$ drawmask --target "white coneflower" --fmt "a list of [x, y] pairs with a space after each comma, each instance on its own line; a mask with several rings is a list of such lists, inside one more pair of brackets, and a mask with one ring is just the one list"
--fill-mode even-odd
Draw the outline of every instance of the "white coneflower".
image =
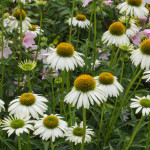
[[[40, 35], [40, 27], [36, 25], [30, 24], [32, 25], [28, 27], [30, 28], [26, 31], [24, 32], [28, 32], [32, 33], [37, 36], [39, 33]], [[41, 30], [41, 33], [45, 31]]]
[[36, 135], [40, 135], [40, 136], [43, 140], [47, 140], [51, 138], [52, 138], [53, 143], [55, 140], [55, 138], [62, 137], [66, 131], [68, 127], [66, 122], [62, 120], [62, 117], [56, 114], [57, 115], [53, 115], [54, 114], [50, 115], [44, 115], [44, 118], [39, 119], [41, 120], [35, 121], [35, 125], [34, 127], [35, 129], [34, 134]]
[[28, 60], [23, 61], [25, 62], [20, 62], [18, 65], [22, 70], [27, 71], [32, 71], [36, 66], [36, 62], [33, 60], [34, 61]]
[[126, 12], [126, 15], [134, 16], [139, 18], [140, 17], [144, 17], [148, 16], [149, 11], [146, 9], [142, 3], [142, 0], [126, 0], [126, 2], [124, 2], [118, 6], [118, 9], [120, 9], [120, 13], [125, 12]]
[[135, 66], [139, 66], [137, 65], [141, 64], [141, 68], [144, 69], [149, 70], [150, 68], [150, 39], [146, 39], [148, 40], [143, 41], [140, 46], [137, 50], [133, 50], [132, 53], [132, 55], [130, 57], [132, 61], [132, 62]]
[[141, 78], [143, 79], [147, 79], [146, 82], [150, 81], [150, 69], [149, 71], [145, 71], [144, 73], [145, 75]]
[[116, 23], [112, 23], [109, 28], [109, 30], [104, 33], [102, 39], [103, 43], [107, 43], [107, 45], [110, 45], [115, 44], [116, 46], [120, 46], [125, 45], [129, 43], [129, 39], [125, 33], [125, 26], [120, 22], [114, 22]]
[[80, 53], [75, 51], [73, 46], [71, 44], [67, 43], [61, 43], [55, 48], [57, 49], [50, 48], [50, 52], [46, 54], [43, 54], [48, 56], [47, 59], [47, 63], [51, 65], [50, 66], [54, 69], [58, 70], [62, 70], [66, 69], [67, 71], [70, 70], [75, 70], [75, 67], [79, 66], [83, 67], [84, 66], [84, 62], [82, 58], [79, 56], [82, 55], [80, 56], [84, 55]]
[[[90, 22], [86, 17], [85, 15], [79, 14], [77, 15], [75, 16], [77, 17], [73, 17], [72, 23], [73, 26], [77, 26], [81, 28], [89, 28], [90, 24]], [[72, 18], [71, 18], [67, 21], [70, 26], [71, 24], [71, 20]]]
[[[75, 144], [75, 145], [79, 143], [82, 143], [83, 133], [83, 122], [81, 122], [79, 127], [76, 122], [75, 124], [76, 125], [69, 128], [68, 129], [66, 133], [65, 134], [66, 138], [67, 136], [66, 140], [72, 142], [76, 143]], [[91, 136], [94, 136], [94, 134], [93, 130], [88, 128], [88, 126], [86, 126], [86, 130], [85, 139], [84, 143], [88, 142], [87, 143], [91, 142]]]
[[7, 130], [8, 136], [9, 136], [13, 133], [15, 132], [16, 135], [20, 136], [20, 134], [24, 132], [29, 133], [29, 129], [32, 130], [33, 130], [33, 126], [32, 125], [33, 121], [29, 120], [30, 119], [29, 115], [28, 117], [24, 115], [23, 116], [21, 112], [20, 114], [19, 114], [12, 116], [13, 115], [6, 117], [8, 118], [4, 118], [2, 121], [2, 125], [1, 123], [2, 130]]
[[29, 2], [30, 4], [31, 0], [11, 0], [9, 1], [16, 2], [14, 1], [21, 2], [24, 4], [27, 2]]
[[104, 95], [103, 91], [99, 88], [96, 86], [96, 82], [92, 76], [88, 75], [82, 75], [80, 76], [76, 79], [74, 83], [74, 87], [72, 88], [71, 92], [66, 95], [64, 101], [73, 105], [74, 106], [77, 102], [77, 108], [79, 108], [83, 106], [83, 107], [88, 109], [90, 105], [91, 102], [91, 106], [92, 104], [93, 106], [95, 101], [98, 105], [101, 103], [103, 103], [103, 101], [106, 101], [106, 97]]
[[128, 44], [123, 46], [119, 46], [120, 49], [124, 51], [130, 51], [128, 52], [135, 50], [135, 46], [132, 44], [128, 43]]
[[143, 0], [143, 4], [145, 7], [146, 4], [150, 4], [150, 0]]
[[0, 111], [1, 113], [2, 109], [5, 109], [4, 104], [5, 104], [1, 99], [0, 101]]
[[136, 96], [136, 98], [132, 98], [131, 101], [133, 101], [130, 106], [132, 108], [136, 108], [136, 113], [135, 111], [136, 114], [140, 112], [141, 111], [142, 111], [142, 115], [144, 116], [147, 115], [148, 116], [150, 112], [150, 95], [146, 95], [148, 96], [140, 97]]
[[107, 72], [104, 72], [99, 75], [100, 76], [95, 77], [95, 79], [97, 82], [97, 86], [105, 92], [107, 98], [108, 96], [112, 97], [114, 97], [112, 96], [117, 97], [119, 95], [119, 91], [122, 92], [123, 92], [123, 88], [117, 80], [117, 77], [113, 76], [111, 73]]
[[[130, 18], [127, 29], [126, 30], [126, 34], [128, 37], [132, 36], [133, 37], [134, 36], [139, 32], [140, 28], [135, 25], [136, 20], [135, 20], [132, 18]], [[128, 16], [123, 16], [118, 19], [126, 26], [127, 23], [129, 18]]]
[[[10, 15], [9, 18], [5, 19], [4, 20], [4, 24], [8, 26], [4, 26], [6, 27], [9, 27], [9, 30], [12, 31], [14, 29], [16, 29], [20, 27], [19, 23], [20, 25], [20, 9], [18, 9], [14, 11], [11, 17]], [[30, 18], [26, 16], [28, 15], [26, 13], [23, 9], [22, 11], [22, 29], [23, 31], [27, 31], [29, 27], [31, 27], [30, 21], [31, 22]]]
[[43, 115], [43, 111], [44, 112], [46, 111], [48, 106], [44, 103], [49, 101], [44, 97], [37, 94], [27, 93], [25, 93], [23, 94], [17, 98], [10, 102], [8, 110], [10, 113], [11, 114], [16, 114], [22, 112], [20, 111], [26, 112], [27, 117], [28, 116], [30, 115], [34, 118], [38, 119], [39, 117], [39, 115], [37, 114]]

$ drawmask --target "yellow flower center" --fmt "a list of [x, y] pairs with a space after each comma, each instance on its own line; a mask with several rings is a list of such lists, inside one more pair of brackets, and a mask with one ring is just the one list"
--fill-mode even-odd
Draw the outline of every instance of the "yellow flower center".
[[83, 75], [79, 76], [76, 80], [75, 79], [74, 86], [77, 91], [86, 92], [94, 90], [96, 86], [96, 82], [92, 76], [88, 75]]
[[86, 16], [81, 14], [77, 14], [79, 15], [76, 15], [76, 19], [80, 21], [85, 21], [86, 20]]
[[141, 99], [140, 102], [140, 104], [144, 107], [150, 108], [150, 99]]
[[35, 96], [31, 93], [25, 93], [21, 95], [20, 98], [20, 102], [21, 104], [26, 106], [30, 106], [34, 104], [36, 100]]
[[138, 7], [142, 5], [142, 0], [127, 0], [127, 3], [130, 5]]
[[22, 128], [25, 124], [24, 120], [18, 119], [14, 120], [10, 123], [10, 126], [14, 129]]
[[79, 136], [83, 136], [83, 128], [79, 127], [75, 127], [77, 128], [74, 128], [73, 133], [74, 135]]
[[50, 116], [45, 117], [43, 121], [44, 126], [46, 126], [48, 128], [52, 129], [57, 127], [59, 123], [59, 121], [57, 117], [52, 115], [48, 115]]
[[114, 76], [110, 73], [106, 72], [101, 73], [98, 78], [98, 79], [101, 84], [108, 85], [113, 84], [114, 80]]
[[146, 39], [148, 40], [143, 41], [140, 46], [140, 49], [143, 54], [150, 55], [150, 39]]
[[56, 51], [59, 56], [64, 57], [69, 57], [73, 56], [74, 52], [75, 51], [73, 46], [71, 44], [63, 42], [64, 43], [61, 43], [57, 46]]
[[116, 23], [112, 23], [109, 28], [110, 33], [113, 35], [120, 36], [124, 34], [125, 32], [125, 26], [120, 22], [114, 22]]
[[[20, 9], [16, 9], [18, 10], [14, 11], [12, 15], [18, 20], [20, 20]], [[27, 15], [25, 11], [23, 9], [22, 12], [22, 20], [26, 20], [25, 19]]]
[[32, 24], [31, 23], [31, 28], [29, 25], [29, 30], [32, 31], [36, 31], [36, 26]]

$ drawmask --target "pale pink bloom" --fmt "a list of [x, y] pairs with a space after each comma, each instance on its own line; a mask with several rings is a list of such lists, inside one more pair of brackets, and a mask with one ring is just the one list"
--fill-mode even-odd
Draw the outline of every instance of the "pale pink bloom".
[[42, 79], [45, 79], [46, 74], [48, 74], [48, 78], [52, 78], [51, 77], [52, 74], [53, 77], [58, 77], [58, 71], [57, 70], [53, 70], [53, 73], [51, 74], [50, 71], [49, 69], [45, 69], [44, 67], [42, 75]]
[[[111, 55], [108, 53], [106, 54], [104, 54], [99, 57], [100, 60], [108, 60], [109, 58], [107, 57]], [[100, 53], [103, 51], [100, 49], [97, 51]]]
[[150, 29], [145, 29], [144, 31], [143, 29], [143, 34], [146, 35], [147, 39], [150, 39]]
[[104, 4], [107, 5], [112, 6], [110, 5], [114, 2], [112, 1], [104, 1]]
[[131, 37], [132, 42], [136, 45], [139, 46], [140, 46], [141, 40], [141, 36], [140, 38], [141, 33], [137, 33], [134, 37]]
[[140, 17], [139, 19], [142, 21], [146, 21], [147, 19], [147, 17]]
[[92, 1], [93, 0], [83, 0], [83, 4], [82, 7], [84, 7], [88, 5], [88, 3]]
[[[33, 59], [35, 59], [36, 55], [36, 51], [34, 51], [32, 55]], [[37, 55], [37, 60], [41, 60], [42, 58], [38, 56]], [[40, 52], [37, 53], [40, 54]]]
[[[12, 52], [8, 45], [7, 41], [6, 41], [4, 36], [4, 41], [3, 54], [3, 58], [8, 58], [11, 53], [12, 55]], [[0, 59], [2, 56], [2, 48], [0, 44]]]
[[100, 49], [98, 49], [98, 52], [101, 53], [103, 51]]
[[32, 45], [35, 44], [34, 38], [37, 36], [35, 35], [34, 34], [30, 32], [26, 32], [25, 35], [25, 37], [24, 37], [22, 45], [26, 47], [27, 48], [34, 46]]

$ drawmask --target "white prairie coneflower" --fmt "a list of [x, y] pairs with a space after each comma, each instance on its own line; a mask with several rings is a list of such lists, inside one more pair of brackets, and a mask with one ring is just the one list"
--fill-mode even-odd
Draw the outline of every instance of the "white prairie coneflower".
[[139, 18], [140, 17], [144, 17], [148, 16], [149, 11], [146, 9], [142, 3], [142, 0], [126, 0], [126, 2], [124, 2], [118, 6], [118, 9], [120, 9], [120, 13], [125, 12], [126, 12], [126, 15], [134, 16]]
[[34, 61], [28, 60], [23, 61], [25, 62], [20, 62], [18, 65], [22, 70], [27, 71], [32, 71], [36, 66], [36, 62], [33, 60]]
[[50, 66], [54, 69], [59, 70], [64, 70], [66, 69], [67, 71], [71, 70], [75, 70], [75, 67], [79, 66], [83, 67], [84, 66], [84, 62], [82, 58], [81, 59], [80, 55], [84, 55], [80, 53], [75, 51], [73, 46], [71, 44], [67, 43], [61, 43], [55, 48], [57, 49], [50, 48], [50, 52], [48, 54], [44, 54], [44, 55], [48, 55], [47, 59], [47, 63], [51, 65]]
[[70, 26], [71, 24], [71, 19], [72, 19], [72, 24], [73, 26], [77, 26], [81, 28], [89, 28], [90, 24], [90, 22], [86, 17], [85, 15], [79, 14], [77, 15], [75, 16], [77, 17], [73, 17], [73, 20], [71, 17], [68, 21], [67, 21]]
[[[133, 37], [134, 36], [139, 32], [140, 28], [135, 25], [136, 22], [137, 21], [132, 18], [130, 18], [127, 29], [126, 30], [126, 34], [128, 37], [132, 36]], [[123, 16], [118, 19], [126, 26], [127, 23], [129, 18], [128, 16]]]
[[149, 115], [150, 111], [150, 95], [146, 95], [148, 96], [140, 97], [136, 96], [136, 98], [132, 98], [131, 101], [133, 101], [130, 106], [132, 108], [137, 108], [135, 113], [137, 114], [138, 113], [141, 111], [142, 111], [142, 115], [145, 116], [145, 115]]
[[103, 43], [107, 43], [107, 45], [110, 45], [115, 44], [117, 46], [122, 45], [120, 46], [125, 45], [129, 43], [129, 39], [125, 33], [125, 26], [120, 22], [114, 22], [116, 23], [112, 23], [109, 28], [109, 30], [104, 33], [102, 39]]
[[69, 103], [73, 105], [74, 106], [77, 102], [77, 108], [79, 108], [83, 106], [83, 107], [88, 109], [90, 105], [91, 102], [91, 106], [92, 104], [93, 106], [95, 101], [98, 105], [101, 103], [103, 103], [103, 101], [106, 101], [106, 97], [104, 95], [103, 91], [99, 88], [96, 86], [96, 82], [95, 80], [92, 76], [88, 75], [82, 75], [80, 76], [76, 79], [74, 83], [74, 87], [72, 88], [71, 92], [66, 95], [64, 101], [67, 103]]
[[35, 121], [35, 124], [34, 129], [35, 127], [34, 135], [40, 135], [40, 138], [41, 136], [43, 140], [49, 140], [47, 139], [52, 138], [53, 143], [55, 140], [55, 138], [62, 137], [66, 131], [68, 127], [66, 122], [62, 120], [62, 117], [56, 114], [57, 115], [53, 115], [53, 114], [51, 115], [44, 115], [44, 118], [39, 119], [41, 120]]
[[44, 97], [37, 94], [27, 93], [25, 93], [23, 94], [17, 98], [10, 102], [8, 110], [10, 113], [11, 114], [16, 114], [22, 112], [20, 111], [26, 112], [27, 117], [28, 116], [31, 115], [32, 117], [37, 119], [39, 118], [38, 114], [43, 115], [43, 111], [44, 112], [46, 111], [48, 106], [43, 102], [48, 102], [48, 100]]
[[0, 111], [1, 113], [2, 109], [5, 109], [4, 104], [5, 104], [1, 99], [0, 101]]
[[97, 81], [97, 86], [105, 92], [107, 98], [109, 96], [112, 97], [117, 97], [119, 95], [119, 91], [122, 92], [123, 92], [123, 88], [117, 80], [117, 78], [110, 73], [108, 72], [104, 72], [99, 75], [100, 76], [95, 77], [96, 83]]
[[31, 2], [31, 0], [9, 0], [13, 2], [17, 1], [18, 2], [22, 2], [24, 4], [27, 2]]
[[[20, 9], [18, 9], [14, 11], [12, 15], [13, 16], [8, 16], [10, 17], [4, 20], [4, 24], [8, 24], [6, 25], [8, 26], [10, 31], [13, 31], [11, 30], [16, 29], [20, 27]], [[22, 11], [22, 29], [23, 31], [27, 31], [29, 27], [30, 25], [31, 27], [30, 21], [31, 21], [29, 17], [27, 17], [27, 15], [25, 11], [23, 9]]]
[[150, 68], [150, 39], [146, 39], [148, 40], [143, 41], [140, 46], [139, 49], [135, 50], [132, 51], [132, 55], [130, 57], [132, 61], [132, 62], [135, 66], [139, 66], [137, 65], [141, 64], [141, 68], [144, 69], [149, 70]]
[[147, 79], [146, 82], [150, 81], [150, 69], [149, 71], [145, 71], [144, 73], [145, 75], [141, 78], [143, 79]]
[[[79, 127], [76, 122], [75, 125], [76, 126], [73, 126], [67, 129], [67, 132], [65, 134], [66, 138], [67, 136], [66, 140], [72, 142], [76, 143], [75, 144], [75, 145], [79, 143], [82, 143], [83, 133], [83, 122], [81, 122]], [[84, 140], [85, 144], [87, 141], [87, 143], [91, 142], [91, 136], [94, 136], [94, 134], [93, 130], [88, 128], [88, 126], [86, 126], [86, 127], [85, 142]]]
[[4, 118], [2, 121], [2, 126], [1, 124], [2, 130], [7, 130], [8, 136], [10, 136], [14, 131], [16, 135], [20, 136], [20, 134], [24, 132], [29, 133], [29, 129], [32, 130], [33, 130], [33, 126], [32, 125], [33, 121], [29, 120], [30, 119], [29, 115], [28, 117], [24, 115], [23, 116], [22, 113], [18, 114], [13, 116], [12, 115], [7, 117], [8, 118]]
[[[40, 27], [36, 25], [30, 24], [32, 25], [28, 27], [30, 28], [26, 31], [24, 32], [28, 32], [32, 33], [37, 36], [39, 33], [40, 35]], [[44, 30], [41, 30], [41, 35], [43, 31]]]

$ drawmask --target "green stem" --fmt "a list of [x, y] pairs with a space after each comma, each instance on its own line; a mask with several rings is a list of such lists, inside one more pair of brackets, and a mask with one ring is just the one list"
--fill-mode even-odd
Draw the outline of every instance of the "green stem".
[[21, 150], [21, 147], [20, 136], [18, 136], [18, 150]]
[[61, 97], [60, 110], [60, 115], [63, 116], [62, 112], [64, 109], [65, 119], [67, 119], [67, 116], [64, 104], [64, 92], [63, 94], [64, 90], [64, 85], [65, 75], [65, 71], [66, 70], [62, 71], [62, 84], [61, 93]]
[[124, 69], [124, 57], [122, 57], [122, 63], [121, 72], [120, 81], [120, 85], [122, 82]]
[[32, 89], [30, 79], [30, 75], [28, 74], [27, 76], [29, 88], [29, 89], [32, 94]]
[[27, 146], [28, 150], [32, 149], [30, 147], [30, 129], [27, 137]]
[[72, 24], [74, 13], [74, 9], [76, 0], [74, 0], [73, 3], [72, 10], [71, 23], [70, 28], [69, 39], [69, 43], [71, 43], [72, 30]]
[[79, 41], [80, 33], [81, 28], [79, 26], [78, 31], [78, 35], [76, 47], [76, 52], [78, 48], [78, 45]]
[[109, 138], [110, 135], [115, 124], [118, 119], [119, 116], [121, 112], [123, 107], [124, 107], [125, 103], [127, 97], [129, 92], [136, 80], [140, 75], [143, 71], [144, 70], [140, 69], [136, 76], [134, 78], [129, 85], [126, 91], [122, 101], [119, 109], [116, 115], [116, 117], [115, 117], [113, 122], [111, 126], [107, 132], [107, 133], [104, 140], [104, 145], [106, 143]]
[[93, 52], [94, 56], [93, 61], [92, 73], [93, 75], [94, 65], [95, 67], [96, 53], [96, 32], [97, 34], [96, 30], [97, 32], [96, 24], [97, 20], [96, 19], [96, 1], [94, 0], [94, 47]]
[[128, 28], [131, 17], [130, 15], [126, 23], [126, 31]]
[[50, 138], [51, 144], [51, 150], [54, 150], [54, 145], [52, 139], [53, 138]]
[[40, 45], [41, 37], [42, 24], [43, 14], [42, 8], [40, 8], [40, 32], [38, 42], [36, 54], [35, 59], [36, 62], [37, 60], [37, 58]]
[[53, 69], [51, 69], [50, 73], [51, 71], [51, 81], [52, 93], [53, 105], [53, 114], [55, 114], [55, 104], [54, 91], [53, 78]]
[[2, 73], [1, 84], [1, 99], [3, 99], [3, 86], [4, 74], [4, 70], [3, 57], [4, 41], [4, 38], [3, 40], [4, 34], [4, 25], [3, 27], [4, 23], [4, 1], [2, 1], [1, 11], [2, 13], [2, 44], [1, 57]]
[[84, 150], [84, 144], [86, 132], [86, 108], [83, 107], [83, 135], [82, 140], [81, 149], [79, 150]]
[[91, 35], [91, 29], [93, 16], [94, 8], [94, 1], [92, 1], [92, 7], [90, 19], [90, 23], [88, 35], [88, 45], [86, 53], [86, 57], [87, 61], [85, 63], [85, 73], [87, 73], [87, 64], [88, 60], [89, 48], [89, 43]]
[[97, 149], [98, 150], [99, 146], [100, 138], [101, 131], [103, 122], [104, 110], [105, 106], [105, 102], [104, 101], [101, 114], [101, 118], [99, 126], [98, 136]]
[[118, 57], [118, 55], [120, 51], [119, 47], [118, 49], [113, 60], [112, 65], [112, 67], [115, 63]]
[[110, 71], [113, 63], [115, 51], [115, 47], [116, 48], [114, 44], [112, 47], [112, 50], [111, 59], [110, 62], [109, 69]]
[[148, 124], [148, 135], [147, 139], [146, 150], [149, 150], [149, 146], [150, 136], [150, 121]]
[[127, 142], [127, 147], [125, 144], [124, 147], [121, 149], [124, 150], [125, 147], [125, 150], [128, 150], [137, 132], [138, 131], [141, 124], [144, 118], [143, 115], [140, 120], [133, 133], [128, 143]]
[[[22, 4], [20, 1], [20, 47], [19, 60], [19, 64], [21, 62], [22, 50]], [[21, 70], [18, 66], [19, 71], [18, 80], [18, 89], [17, 94], [19, 94], [20, 82], [21, 74]]]

